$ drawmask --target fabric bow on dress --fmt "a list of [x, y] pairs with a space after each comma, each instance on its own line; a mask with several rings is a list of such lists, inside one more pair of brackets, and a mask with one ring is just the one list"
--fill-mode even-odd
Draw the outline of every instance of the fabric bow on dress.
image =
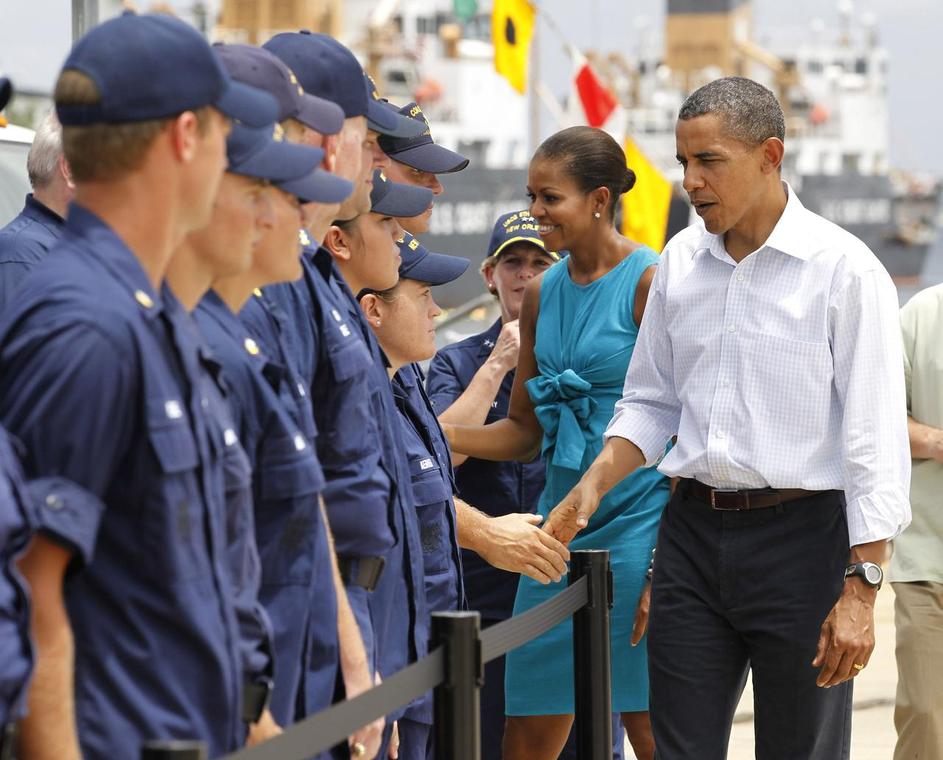
[[551, 464], [573, 470], [580, 470], [586, 447], [584, 430], [597, 407], [597, 400], [588, 395], [593, 386], [570, 368], [554, 376], [541, 375], [526, 382], [526, 387], [535, 408], [535, 413], [544, 431], [542, 455], [554, 446]]

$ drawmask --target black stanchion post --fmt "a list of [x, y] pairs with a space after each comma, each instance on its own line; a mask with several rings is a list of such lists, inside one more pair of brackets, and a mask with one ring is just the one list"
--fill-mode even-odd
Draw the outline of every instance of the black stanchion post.
[[200, 741], [178, 740], [150, 741], [143, 745], [141, 753], [141, 760], [207, 760], [208, 754], [206, 744]]
[[610, 646], [610, 609], [612, 601], [612, 577], [609, 564], [609, 552], [605, 550], [572, 551], [569, 578], [570, 586], [586, 576], [588, 585], [588, 603], [573, 615], [573, 641], [575, 684], [575, 716], [577, 760], [612, 760], [612, 732]]
[[483, 678], [480, 633], [480, 615], [476, 612], [452, 612], [448, 613], [432, 613], [432, 647], [445, 646], [445, 681], [434, 689], [435, 760], [480, 760], [480, 716], [479, 693]]

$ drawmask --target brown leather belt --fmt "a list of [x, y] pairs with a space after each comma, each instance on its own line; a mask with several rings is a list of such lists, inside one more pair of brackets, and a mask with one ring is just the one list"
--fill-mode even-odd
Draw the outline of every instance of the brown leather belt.
[[742, 511], [771, 508], [787, 502], [816, 495], [823, 492], [798, 489], [753, 489], [735, 490], [714, 488], [693, 479], [681, 479], [681, 485], [689, 496], [719, 511]]

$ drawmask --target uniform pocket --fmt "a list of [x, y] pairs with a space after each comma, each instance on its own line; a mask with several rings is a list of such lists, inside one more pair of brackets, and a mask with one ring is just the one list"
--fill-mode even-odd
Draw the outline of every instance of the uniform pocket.
[[420, 531], [420, 537], [424, 560], [424, 569], [427, 577], [449, 572], [451, 548], [450, 524], [447, 512], [451, 509], [451, 489], [434, 457], [418, 457], [410, 460], [410, 469], [413, 493]]
[[200, 459], [197, 445], [190, 428], [189, 419], [176, 401], [149, 402], [147, 437], [158, 464], [151, 473], [153, 479], [145, 491], [146, 506], [142, 542], [148, 548], [147, 555], [156, 559], [146, 564], [156, 576], [175, 581], [187, 580], [208, 575], [210, 571], [209, 546], [206, 539], [204, 513], [207, 507], [198, 471]]
[[319, 511], [319, 492], [324, 484], [311, 446], [306, 443], [302, 434], [297, 432], [267, 439], [260, 455], [256, 476], [259, 484], [255, 516], [258, 548], [262, 565], [263, 579], [266, 584], [309, 584], [314, 565], [315, 553], [326, 548], [319, 546], [319, 537], [323, 532]]
[[346, 345], [331, 352], [331, 363], [333, 375], [337, 381], [345, 381], [359, 374], [367, 372], [372, 360], [364, 344], [357, 340], [350, 340]]

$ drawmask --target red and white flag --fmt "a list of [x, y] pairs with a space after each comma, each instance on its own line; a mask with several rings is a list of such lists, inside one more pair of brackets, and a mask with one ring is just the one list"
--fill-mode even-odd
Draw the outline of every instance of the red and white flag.
[[572, 48], [570, 52], [573, 59], [575, 70], [575, 87], [583, 108], [588, 125], [592, 127], [602, 127], [607, 122], [619, 105], [617, 98], [600, 80], [587, 59], [578, 51]]

